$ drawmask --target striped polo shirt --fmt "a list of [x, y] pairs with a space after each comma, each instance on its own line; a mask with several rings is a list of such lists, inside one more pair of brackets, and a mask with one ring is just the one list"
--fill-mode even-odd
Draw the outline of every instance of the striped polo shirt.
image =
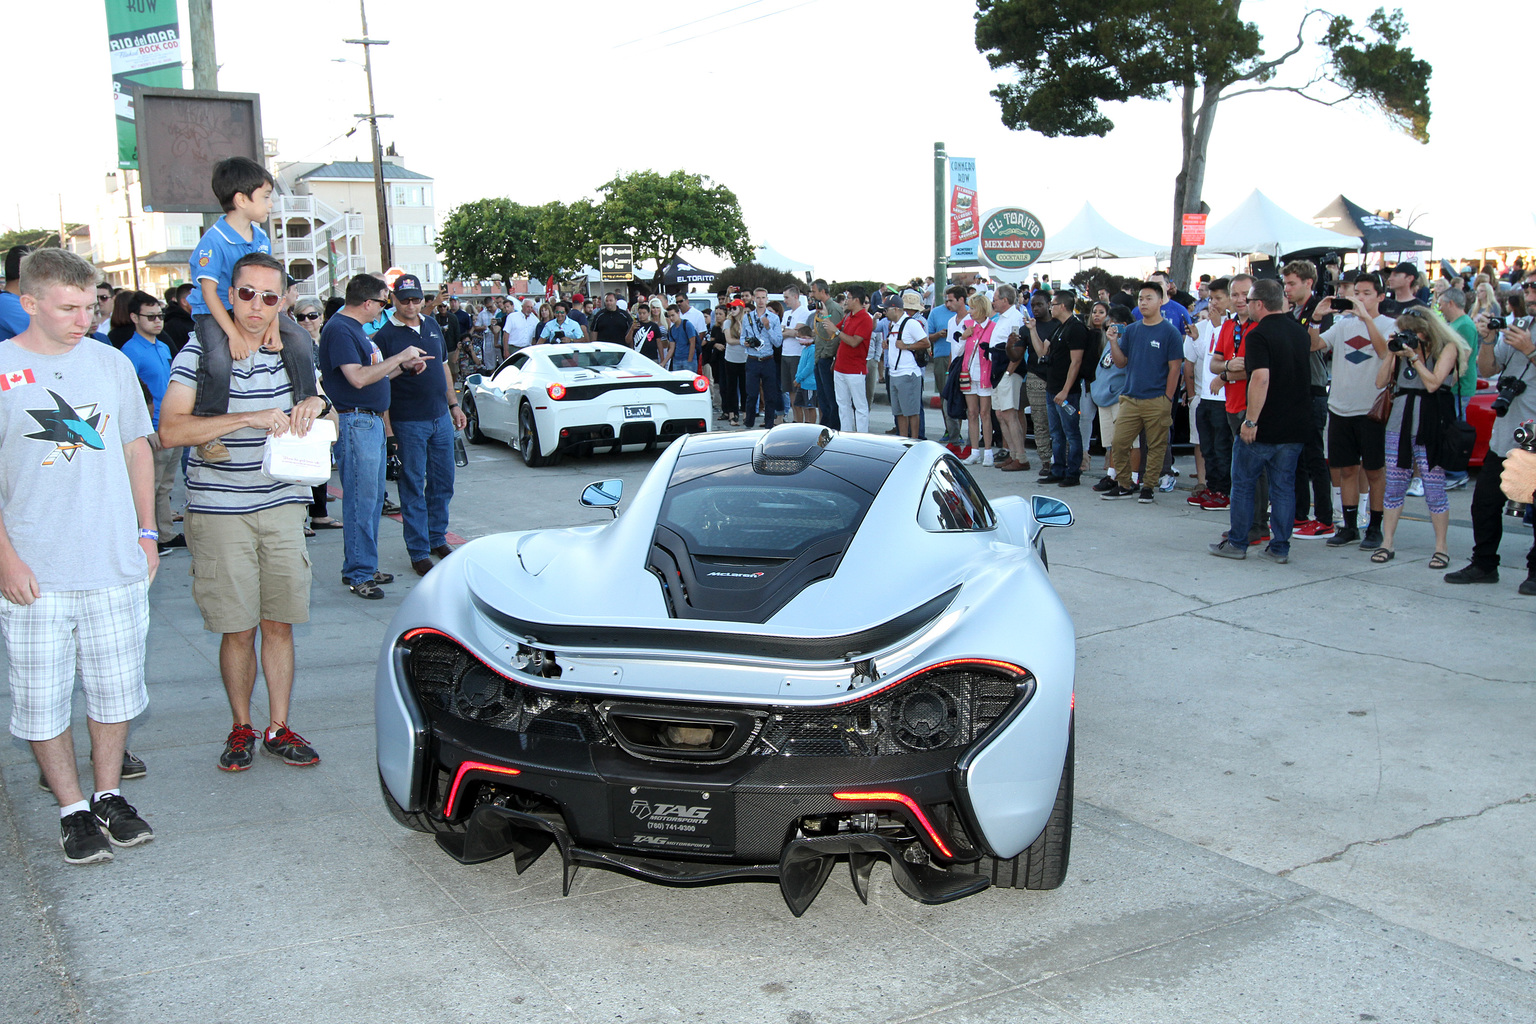
[[[230, 461], [221, 463], [205, 463], [193, 448], [187, 466], [188, 512], [239, 515], [292, 503], [310, 503], [312, 490], [305, 486], [272, 481], [261, 472], [267, 434], [263, 429], [242, 428], [219, 438], [229, 451]], [[234, 362], [230, 379], [228, 413], [238, 413], [278, 408], [286, 413], [292, 410], [292, 387], [280, 355], [258, 349], [251, 357]], [[170, 378], [196, 391], [196, 377], [202, 349], [195, 331], [173, 361]]]

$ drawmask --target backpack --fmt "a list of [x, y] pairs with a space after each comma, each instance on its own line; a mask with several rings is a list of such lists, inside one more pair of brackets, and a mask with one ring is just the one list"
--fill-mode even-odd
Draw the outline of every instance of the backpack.
[[[917, 367], [921, 370], [928, 365], [930, 348], [906, 350], [913, 357]], [[899, 341], [902, 337], [905, 326], [908, 322], [918, 318], [908, 314], [899, 322], [895, 331], [895, 340]]]

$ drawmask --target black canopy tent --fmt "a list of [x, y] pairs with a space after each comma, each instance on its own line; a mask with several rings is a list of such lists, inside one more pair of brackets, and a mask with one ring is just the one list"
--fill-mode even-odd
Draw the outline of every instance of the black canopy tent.
[[1434, 246], [1432, 238], [1396, 224], [1364, 209], [1340, 194], [1312, 218], [1314, 224], [1335, 232], [1361, 239], [1359, 249], [1362, 253], [1377, 252], [1405, 252], [1428, 251]]
[[716, 280], [716, 274], [696, 267], [680, 258], [671, 262], [663, 269], [662, 280], [664, 286], [670, 288], [695, 284], [710, 284]]

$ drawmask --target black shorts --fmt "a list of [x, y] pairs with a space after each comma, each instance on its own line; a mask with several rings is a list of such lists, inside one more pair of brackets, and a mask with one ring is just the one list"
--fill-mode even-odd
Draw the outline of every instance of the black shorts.
[[1368, 471], [1381, 470], [1385, 465], [1385, 425], [1372, 421], [1367, 415], [1343, 416], [1330, 412], [1328, 419], [1328, 464], [1334, 468], [1347, 468], [1361, 466]]

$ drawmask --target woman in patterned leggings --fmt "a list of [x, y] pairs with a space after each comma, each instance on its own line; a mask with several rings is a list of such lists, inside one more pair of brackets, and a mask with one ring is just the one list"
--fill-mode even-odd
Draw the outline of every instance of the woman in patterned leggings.
[[1391, 350], [1392, 359], [1382, 360], [1376, 386], [1385, 387], [1395, 374], [1396, 391], [1385, 437], [1387, 473], [1384, 503], [1383, 543], [1370, 558], [1379, 565], [1395, 558], [1394, 538], [1410, 476], [1415, 468], [1421, 477], [1435, 535], [1435, 551], [1427, 566], [1438, 571], [1449, 566], [1448, 541], [1449, 510], [1443, 468], [1435, 464], [1444, 424], [1455, 415], [1453, 388], [1441, 388], [1447, 380], [1454, 383], [1471, 352], [1462, 339], [1426, 310], [1411, 309], [1397, 319], [1397, 332], [1414, 334], [1418, 343]]

